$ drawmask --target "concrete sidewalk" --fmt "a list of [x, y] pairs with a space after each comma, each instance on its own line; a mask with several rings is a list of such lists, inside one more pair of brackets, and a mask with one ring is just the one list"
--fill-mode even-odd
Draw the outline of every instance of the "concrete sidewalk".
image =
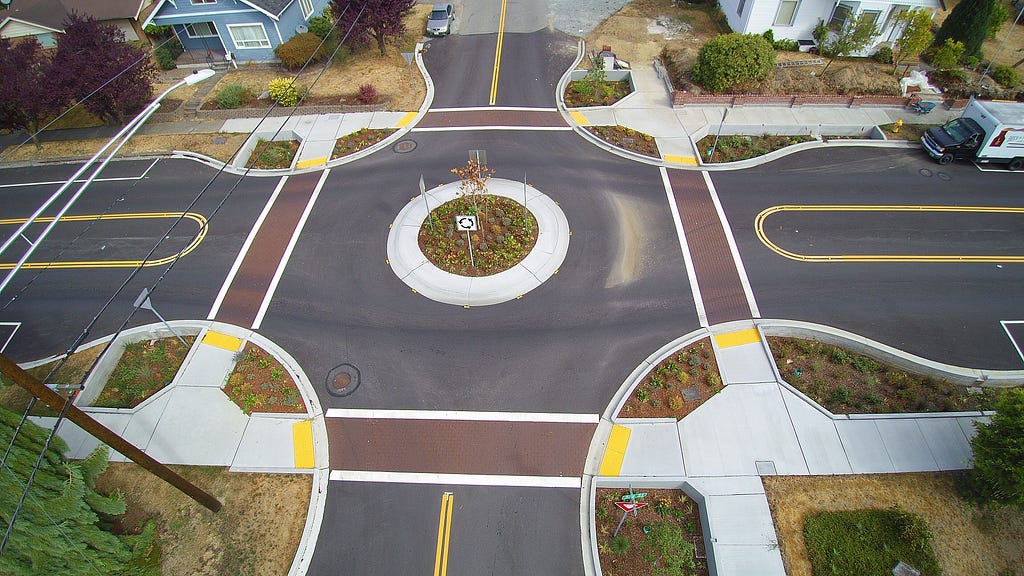
[[[987, 420], [982, 413], [947, 413], [863, 415], [833, 415], [784, 382], [777, 371], [765, 340], [751, 322], [749, 327], [712, 335], [713, 346], [725, 387], [684, 419], [613, 419], [613, 428], [601, 474], [617, 482], [629, 480], [635, 486], [660, 485], [667, 481], [691, 486], [704, 496], [710, 543], [719, 575], [742, 574], [785, 575], [770, 512], [760, 477], [766, 475], [813, 475], [921, 472], [969, 468], [974, 422]], [[608, 465], [614, 438], [618, 438], [614, 453], [621, 453], [620, 466]]]

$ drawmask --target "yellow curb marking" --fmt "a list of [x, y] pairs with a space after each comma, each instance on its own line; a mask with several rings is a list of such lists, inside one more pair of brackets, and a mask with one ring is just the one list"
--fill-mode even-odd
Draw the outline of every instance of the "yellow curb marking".
[[293, 439], [295, 468], [300, 469], [310, 469], [314, 468], [314, 458], [313, 445], [312, 424], [312, 420], [304, 420], [293, 424]]
[[1012, 207], [917, 205], [782, 205], [767, 208], [757, 215], [755, 222], [756, 235], [764, 245], [781, 256], [794, 260], [806, 262], [906, 262], [949, 263], [958, 262], [989, 263], [1024, 262], [1024, 256], [998, 255], [912, 255], [858, 254], [836, 255], [805, 255], [783, 249], [769, 239], [764, 228], [764, 221], [772, 214], [785, 211], [854, 212], [947, 212], [1024, 214], [1024, 208]]
[[327, 157], [317, 157], [319, 158], [314, 158], [300, 161], [296, 163], [296, 168], [299, 169], [315, 166], [325, 165], [327, 161]]
[[570, 111], [570, 116], [579, 124], [585, 126], [590, 125], [589, 121], [586, 118], [581, 112], [575, 111]]
[[450, 492], [443, 492], [441, 501], [438, 528], [438, 532], [435, 559], [434, 576], [445, 576], [447, 570], [453, 511], [454, 494]]
[[599, 474], [602, 476], [618, 476], [620, 473], [626, 450], [631, 433], [630, 429], [626, 427], [618, 425], [613, 425], [604, 456], [600, 468]]
[[397, 128], [405, 127], [407, 125], [415, 118], [418, 113], [416, 112], [407, 112], [396, 124]]
[[[177, 258], [191, 253], [204, 239], [208, 231], [207, 219], [198, 213], [163, 212], [161, 213], [125, 213], [64, 216], [60, 218], [60, 222], [77, 222], [95, 220], [167, 219], [185, 218], [195, 221], [199, 226], [198, 232], [189, 244], [179, 252], [165, 258], [150, 260], [116, 260], [49, 262], [26, 262], [21, 268], [26, 269], [41, 269], [109, 268], [150, 267], [169, 263]], [[19, 225], [26, 222], [27, 218], [13, 218], [9, 219], [0, 219], [0, 225]], [[53, 217], [42, 217], [34, 219], [36, 223], [49, 223], [53, 221]], [[15, 263], [0, 263], [0, 270], [14, 269]]]
[[760, 335], [756, 328], [742, 330], [721, 334], [715, 334], [715, 342], [719, 348], [725, 348], [758, 342], [760, 341]]
[[234, 352], [240, 349], [243, 340], [232, 336], [212, 331], [207, 331], [202, 341], [202, 343]]
[[663, 159], [667, 162], [679, 164], [696, 165], [697, 161], [695, 157], [677, 155], [663, 154]]

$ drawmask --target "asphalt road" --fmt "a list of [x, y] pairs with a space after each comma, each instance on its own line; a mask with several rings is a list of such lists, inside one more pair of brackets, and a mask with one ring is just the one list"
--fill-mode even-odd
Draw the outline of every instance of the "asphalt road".
[[[1020, 263], [802, 262], [786, 258], [768, 249], [755, 234], [754, 225], [758, 212], [779, 205], [842, 205], [979, 206], [1024, 207], [1019, 175], [995, 172], [982, 173], [969, 163], [940, 167], [918, 150], [838, 148], [800, 153], [754, 169], [712, 174], [738, 245], [762, 317], [811, 321], [835, 326], [933, 360], [966, 367], [992, 369], [1021, 369], [1024, 365], [999, 321], [1024, 319], [1021, 303], [1024, 268]], [[767, 219], [769, 237], [805, 254], [827, 254], [1024, 255], [1024, 218], [1021, 214], [985, 216], [956, 212], [924, 214], [791, 212]]]

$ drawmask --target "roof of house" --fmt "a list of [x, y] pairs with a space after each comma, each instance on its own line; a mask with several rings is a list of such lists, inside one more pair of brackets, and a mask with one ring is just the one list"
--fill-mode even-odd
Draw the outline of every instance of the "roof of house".
[[[249, 6], [265, 14], [272, 19], [277, 20], [287, 7], [292, 4], [295, 0], [239, 0], [244, 4]], [[159, 0], [153, 4], [152, 8], [147, 17], [143, 19], [143, 25], [148, 25], [158, 16], [161, 9], [168, 0]]]
[[73, 12], [83, 15], [88, 15], [100, 21], [119, 19], [134, 19], [138, 17], [144, 0], [16, 0], [4, 14], [4, 22], [9, 18], [56, 31], [63, 31], [65, 20]]

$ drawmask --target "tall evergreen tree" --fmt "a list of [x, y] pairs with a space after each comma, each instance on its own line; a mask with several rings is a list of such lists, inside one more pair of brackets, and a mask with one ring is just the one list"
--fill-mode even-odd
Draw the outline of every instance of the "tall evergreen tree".
[[[152, 525], [141, 535], [121, 538], [98, 527], [99, 520], [124, 513], [127, 504], [119, 493], [103, 496], [94, 491], [94, 478], [107, 468], [107, 448], [103, 445], [83, 461], [69, 462], [61, 455], [68, 449], [64, 442], [57, 437], [44, 454], [43, 462], [32, 483], [28, 497], [18, 514], [11, 537], [0, 559], [0, 574], [15, 576], [49, 574], [93, 576], [97, 574], [126, 576], [146, 574], [145, 562], [139, 560], [148, 553], [154, 537]], [[22, 494], [29, 474], [44, 446], [48, 431], [29, 422], [23, 427], [0, 475], [0, 524], [6, 529]], [[20, 417], [0, 407], [0, 450], [7, 448]]]
[[996, 0], [961, 0], [953, 9], [936, 33], [935, 44], [942, 45], [947, 38], [962, 42], [965, 48], [964, 57], [982, 57], [982, 45], [988, 34], [993, 11]]
[[975, 463], [969, 475], [969, 482], [979, 500], [1010, 504], [1024, 508], [1024, 389], [1014, 388], [1002, 391], [995, 404], [996, 411], [988, 424], [976, 424], [977, 433], [971, 441]]

